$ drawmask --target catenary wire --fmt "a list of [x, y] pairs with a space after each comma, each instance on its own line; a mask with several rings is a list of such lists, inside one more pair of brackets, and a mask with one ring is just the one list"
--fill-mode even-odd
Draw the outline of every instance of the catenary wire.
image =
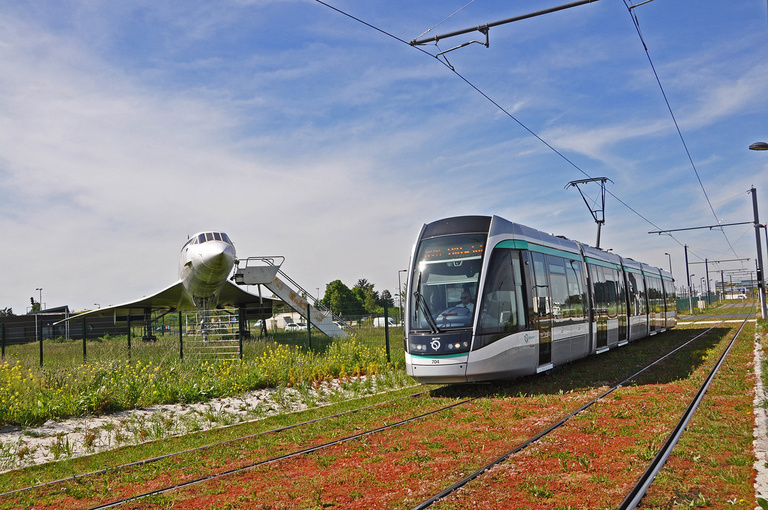
[[[527, 132], [533, 136], [562, 159], [588, 178], [594, 178], [581, 168], [574, 162], [528, 127], [503, 107], [466, 78], [460, 73], [449, 63], [440, 59], [439, 56], [433, 54], [417, 46], [413, 46], [408, 42], [401, 38], [374, 25], [352, 15], [338, 8], [333, 6], [322, 0], [314, 0], [318, 3], [334, 11], [402, 43], [410, 46], [435, 59], [450, 70], [458, 77]], [[663, 230], [652, 221], [644, 216], [610, 190], [605, 190], [608, 194], [633, 213], [650, 225], [659, 230]], [[673, 235], [669, 233], [668, 234], [679, 246], [683, 247], [685, 245]], [[704, 258], [689, 250], [690, 254], [703, 260]]]
[[[674, 113], [653, 62], [647, 45], [642, 35], [639, 25], [639, 21], [636, 15], [632, 12], [632, 8], [627, 0], [623, 0], [632, 20], [634, 26], [643, 46], [645, 52], [655, 78], [683, 146], [685, 152], [706, 200], [716, 222], [720, 222], [707, 193], [687, 145]], [[733, 254], [738, 257], [727, 235], [722, 227], [720, 229]]]
[[472, 4], [476, 0], [470, 0], [468, 3], [461, 7], [441, 21], [436, 24], [421, 34], [414, 39], [420, 39], [426, 34], [430, 32], [443, 23], [452, 17], [465, 8]]

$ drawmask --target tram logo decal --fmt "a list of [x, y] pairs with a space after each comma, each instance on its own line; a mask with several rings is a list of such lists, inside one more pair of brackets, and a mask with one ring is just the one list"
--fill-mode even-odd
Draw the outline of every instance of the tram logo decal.
[[432, 340], [430, 344], [433, 350], [438, 351], [441, 345], [441, 344], [438, 340]]
[[534, 335], [530, 335], [526, 333], [524, 336], [524, 340], [526, 344], [527, 343], [531, 340], [535, 338], [535, 336]]

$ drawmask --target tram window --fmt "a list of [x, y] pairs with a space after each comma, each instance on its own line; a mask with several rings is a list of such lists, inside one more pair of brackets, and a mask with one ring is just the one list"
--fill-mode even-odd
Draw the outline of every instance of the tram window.
[[624, 278], [624, 273], [614, 269], [614, 274], [616, 278], [617, 288], [618, 314], [622, 315], [626, 315], [627, 311], [626, 306], [626, 286]]
[[630, 315], [635, 316], [640, 315], [639, 300], [639, 290], [638, 290], [636, 274], [631, 272], [627, 272], [627, 277], [628, 291], [630, 307]]
[[676, 311], [677, 302], [675, 292], [674, 286], [674, 282], [669, 280], [664, 280], [663, 283], [664, 289], [666, 296], [666, 308], [667, 312], [672, 312]]
[[606, 307], [605, 286], [605, 280], [602, 267], [596, 266], [591, 266], [591, 274], [594, 292], [595, 308], [598, 313]]
[[614, 318], [616, 317], [619, 311], [620, 305], [619, 301], [618, 282], [619, 275], [616, 269], [610, 268], [605, 268], [604, 270], [606, 281], [605, 285], [607, 309], [609, 317]]
[[514, 331], [522, 331], [526, 325], [522, 270], [519, 250], [498, 249], [493, 252], [488, 268], [487, 277], [481, 303], [481, 312], [478, 330], [478, 340], [475, 348], [487, 345]]
[[571, 311], [570, 316], [574, 318], [583, 318], [585, 310], [586, 297], [584, 293], [582, 265], [580, 261], [572, 260], [565, 260], [566, 273], [568, 288], [568, 304]]
[[223, 240], [221, 238], [221, 236], [218, 232], [214, 232], [213, 235], [215, 240], [219, 241]]
[[661, 288], [662, 283], [659, 278], [649, 278], [649, 283], [651, 287], [649, 290], [649, 298], [653, 297], [652, 298], [653, 302], [652, 311], [658, 314], [664, 312], [664, 305], [662, 287]]
[[205, 242], [206, 242], [206, 237], [204, 233], [200, 233], [198, 237], [198, 242], [201, 244]]
[[229, 244], [233, 244], [227, 235], [227, 234], [222, 232], [221, 235], [222, 240], [227, 243]]
[[558, 257], [546, 255], [547, 265], [549, 272], [551, 288], [552, 306], [552, 314], [555, 319], [560, 319], [572, 316], [568, 298], [568, 286], [567, 279], [565, 274], [564, 259]]
[[[435, 325], [440, 329], [448, 328], [471, 327], [473, 322], [482, 257], [484, 236], [471, 234], [440, 237], [422, 240], [414, 267], [413, 284], [415, 288], [410, 312], [412, 319], [412, 329], [419, 330], [429, 329]], [[470, 302], [465, 304], [460, 297], [465, 291], [470, 294]], [[426, 314], [431, 315], [432, 319], [428, 318]], [[462, 309], [469, 309], [469, 313]]]

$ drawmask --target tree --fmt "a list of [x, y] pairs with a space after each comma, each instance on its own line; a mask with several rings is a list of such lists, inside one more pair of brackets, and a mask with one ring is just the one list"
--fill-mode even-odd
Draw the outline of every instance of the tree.
[[7, 308], [0, 309], [0, 317], [5, 317], [14, 316], [14, 314], [11, 307], [7, 307]]
[[326, 290], [321, 303], [329, 308], [335, 313], [342, 316], [359, 316], [365, 313], [364, 307], [353, 292], [344, 284], [339, 280], [335, 280], [326, 286]]
[[382, 291], [380, 299], [380, 303], [379, 303], [382, 307], [386, 305], [387, 308], [394, 308], [394, 300], [389, 290], [386, 289]]
[[367, 279], [359, 279], [357, 283], [352, 290], [356, 298], [360, 301], [366, 312], [371, 313], [377, 313], [379, 306], [379, 292], [374, 290], [374, 284], [367, 281]]

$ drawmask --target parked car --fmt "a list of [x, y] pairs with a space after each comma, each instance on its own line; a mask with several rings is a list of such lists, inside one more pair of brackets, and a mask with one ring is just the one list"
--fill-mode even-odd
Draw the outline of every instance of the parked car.
[[298, 324], [294, 323], [287, 323], [285, 327], [285, 331], [297, 331], [300, 329]]
[[[385, 319], [382, 317], [376, 317], [373, 321], [373, 326], [376, 327], [384, 327], [385, 325]], [[390, 317], [388, 318], [387, 319], [387, 323], [390, 327], [395, 325], [394, 319]]]

